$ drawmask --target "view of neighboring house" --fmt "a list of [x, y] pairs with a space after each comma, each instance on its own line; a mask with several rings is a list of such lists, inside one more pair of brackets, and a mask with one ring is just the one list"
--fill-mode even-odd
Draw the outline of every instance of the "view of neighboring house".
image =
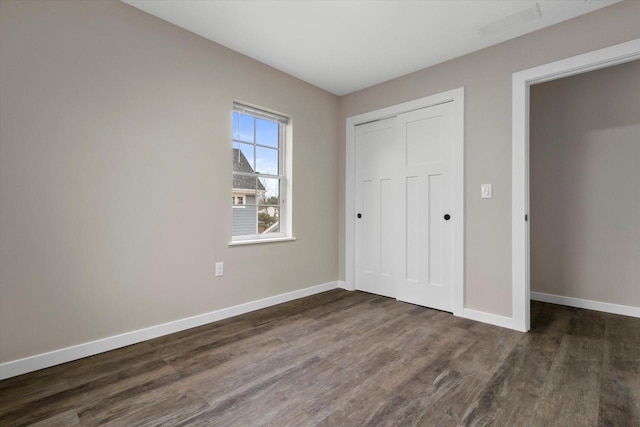
[[[258, 204], [262, 204], [261, 200], [265, 198], [267, 191], [264, 185], [258, 178], [246, 175], [242, 175], [234, 173], [233, 178], [232, 201], [233, 205], [232, 222], [232, 236], [243, 235], [260, 234], [279, 231], [278, 213], [276, 208], [270, 206], [258, 207]], [[233, 148], [233, 172], [255, 173], [246, 157], [240, 149]]]
[[[232, 230], [232, 236], [241, 235], [254, 234], [258, 234], [257, 207], [257, 198], [264, 194], [266, 190], [260, 181], [255, 177], [245, 175], [233, 174], [233, 187], [232, 191], [233, 199]], [[255, 173], [247, 159], [240, 149], [233, 148], [233, 172]]]

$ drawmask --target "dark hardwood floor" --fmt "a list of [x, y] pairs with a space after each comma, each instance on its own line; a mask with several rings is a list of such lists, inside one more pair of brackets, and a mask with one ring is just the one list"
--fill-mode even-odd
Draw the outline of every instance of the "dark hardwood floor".
[[444, 313], [365, 293], [335, 290], [0, 382], [0, 426], [29, 425], [51, 426], [136, 425], [295, 426], [413, 426], [484, 425], [507, 426], [640, 426], [640, 319], [540, 303], [532, 303], [532, 331], [525, 334], [463, 319]]

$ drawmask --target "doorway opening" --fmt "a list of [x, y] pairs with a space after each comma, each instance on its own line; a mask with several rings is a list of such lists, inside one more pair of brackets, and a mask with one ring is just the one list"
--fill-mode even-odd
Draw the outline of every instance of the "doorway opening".
[[513, 108], [512, 121], [512, 290], [513, 325], [516, 330], [526, 331], [530, 330], [530, 224], [528, 220], [530, 212], [529, 187], [529, 98], [531, 85], [550, 81], [632, 61], [640, 58], [640, 38], [630, 41], [581, 55], [522, 71], [513, 74], [512, 85]]

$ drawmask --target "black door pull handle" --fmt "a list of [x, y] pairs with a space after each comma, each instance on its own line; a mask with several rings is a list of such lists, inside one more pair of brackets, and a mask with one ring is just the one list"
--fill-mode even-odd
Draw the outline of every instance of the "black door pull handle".
[[445, 214], [444, 217], [444, 219], [448, 221], [449, 219], [450, 221], [451, 216], [449, 214]]

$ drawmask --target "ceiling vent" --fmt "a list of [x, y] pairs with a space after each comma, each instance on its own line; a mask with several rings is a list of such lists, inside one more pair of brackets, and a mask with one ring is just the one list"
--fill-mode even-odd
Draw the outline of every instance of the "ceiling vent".
[[531, 7], [485, 25], [477, 27], [476, 30], [479, 36], [485, 37], [497, 34], [530, 22], [540, 18], [541, 14], [538, 2], [535, 5]]

